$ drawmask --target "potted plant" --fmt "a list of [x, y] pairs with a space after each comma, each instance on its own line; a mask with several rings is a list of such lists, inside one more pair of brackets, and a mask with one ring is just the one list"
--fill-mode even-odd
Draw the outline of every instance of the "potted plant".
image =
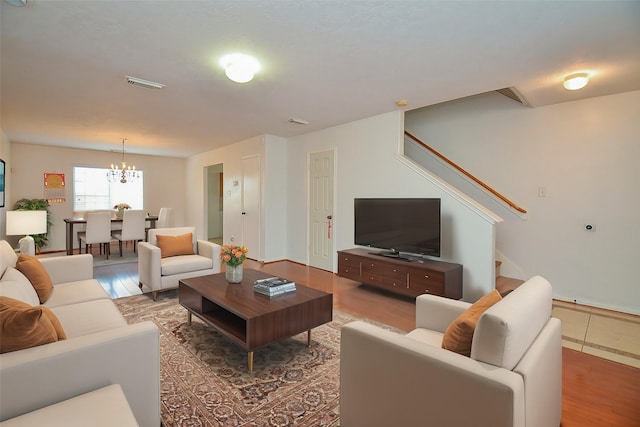
[[126, 209], [130, 209], [132, 207], [126, 203], [122, 203], [115, 205], [113, 208], [117, 210], [116, 215], [117, 218], [122, 218], [124, 214], [124, 210]]
[[226, 280], [231, 283], [241, 283], [243, 276], [243, 270], [242, 263], [245, 261], [248, 250], [245, 246], [231, 245], [225, 245], [221, 247], [220, 257], [222, 262], [226, 265], [225, 276]]
[[52, 225], [50, 218], [50, 213], [48, 209], [50, 205], [48, 201], [44, 199], [26, 199], [24, 198], [17, 201], [14, 206], [14, 210], [40, 211], [43, 210], [47, 212], [47, 232], [43, 234], [32, 235], [35, 245], [38, 252], [47, 244], [48, 240], [48, 236], [49, 230]]

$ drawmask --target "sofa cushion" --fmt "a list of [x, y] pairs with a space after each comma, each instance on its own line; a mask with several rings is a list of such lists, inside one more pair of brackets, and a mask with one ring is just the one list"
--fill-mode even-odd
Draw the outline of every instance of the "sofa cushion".
[[16, 268], [26, 276], [32, 284], [38, 295], [40, 303], [46, 302], [53, 288], [53, 285], [50, 277], [45, 269], [37, 258], [25, 254], [21, 254], [16, 263]]
[[26, 277], [19, 271], [13, 267], [8, 267], [5, 272], [0, 281], [0, 296], [6, 296], [23, 302], [32, 306], [37, 306], [40, 304], [38, 296], [34, 288]]
[[535, 276], [524, 283], [507, 295], [498, 303], [488, 309], [480, 318], [477, 323], [472, 346], [471, 358], [496, 366], [511, 370], [516, 366], [537, 336], [550, 319], [552, 307], [552, 289], [550, 283], [545, 279], [539, 276]]
[[180, 274], [200, 270], [210, 269], [213, 268], [213, 260], [199, 255], [184, 255], [180, 256], [172, 257], [162, 259], [161, 264], [161, 275], [164, 276]]
[[186, 233], [178, 236], [166, 235], [157, 235], [156, 237], [158, 246], [161, 251], [161, 257], [163, 258], [184, 255], [193, 255], [194, 253], [192, 239], [192, 233]]
[[40, 306], [35, 307], [20, 301], [7, 297], [0, 297], [0, 352], [2, 353], [20, 350], [54, 342], [67, 337], [57, 317], [47, 308]]
[[56, 307], [52, 307], [51, 310], [59, 319], [68, 337], [73, 338], [107, 330], [118, 328], [128, 324], [111, 300], [103, 299]]
[[475, 328], [479, 318], [486, 310], [499, 301], [501, 297], [498, 291], [494, 290], [481, 298], [473, 304], [450, 324], [445, 331], [442, 342], [442, 348], [470, 357], [471, 353], [472, 342]]
[[15, 251], [11, 246], [6, 240], [0, 240], [0, 277], [4, 274], [5, 270], [9, 267], [15, 267], [17, 259], [17, 255]]
[[98, 427], [139, 427], [135, 417], [120, 384], [112, 384], [39, 409], [1, 422], [2, 427], [62, 426], [67, 427], [83, 427], [87, 426]]
[[54, 286], [48, 300], [44, 305], [50, 308], [55, 307], [102, 299], [110, 299], [109, 295], [99, 283], [97, 280], [93, 279], [85, 280], [58, 284]]

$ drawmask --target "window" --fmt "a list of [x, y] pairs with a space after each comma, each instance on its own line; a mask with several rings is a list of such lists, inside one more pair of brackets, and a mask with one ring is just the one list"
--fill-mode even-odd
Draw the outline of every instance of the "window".
[[108, 181], [107, 176], [108, 169], [91, 167], [74, 167], [73, 174], [73, 190], [74, 202], [73, 207], [74, 211], [101, 210], [105, 210], [114, 209], [115, 204], [126, 203], [130, 205], [132, 209], [143, 209], [143, 172], [139, 170], [140, 178], [130, 182], [125, 183], [115, 182], [112, 183]]

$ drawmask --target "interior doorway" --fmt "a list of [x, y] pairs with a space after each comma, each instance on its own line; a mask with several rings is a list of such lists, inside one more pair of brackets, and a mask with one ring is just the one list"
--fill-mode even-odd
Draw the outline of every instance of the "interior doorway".
[[216, 164], [206, 168], [207, 190], [207, 203], [206, 201], [207, 210], [206, 214], [207, 220], [207, 237], [209, 241], [222, 245], [223, 243], [223, 211], [224, 207], [223, 174], [223, 164]]
[[310, 154], [309, 162], [309, 264], [314, 267], [329, 271], [333, 271], [335, 249], [334, 245], [332, 225], [334, 220], [333, 215], [334, 193], [334, 150]]

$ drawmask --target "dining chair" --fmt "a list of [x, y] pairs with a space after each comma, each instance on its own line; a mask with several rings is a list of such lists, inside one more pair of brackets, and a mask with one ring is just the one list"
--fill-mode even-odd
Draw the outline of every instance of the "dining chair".
[[89, 253], [89, 250], [95, 242], [96, 243], [100, 244], [100, 255], [104, 246], [106, 257], [109, 260], [110, 252], [110, 244], [113, 239], [111, 232], [111, 213], [106, 211], [104, 212], [93, 212], [87, 214], [85, 231], [78, 232], [79, 250], [80, 254], [82, 251], [82, 244], [85, 243], [85, 253]]
[[156, 228], [168, 228], [169, 226], [170, 219], [171, 213], [172, 208], [160, 208], [158, 219], [156, 223]]
[[145, 241], [146, 229], [145, 231], [146, 215], [143, 210], [133, 210], [129, 209], [124, 211], [121, 230], [113, 232], [112, 234], [115, 239], [119, 241], [119, 248], [121, 258], [122, 256], [122, 243], [124, 242], [133, 241], [133, 249], [135, 253], [137, 249], [137, 241]]

